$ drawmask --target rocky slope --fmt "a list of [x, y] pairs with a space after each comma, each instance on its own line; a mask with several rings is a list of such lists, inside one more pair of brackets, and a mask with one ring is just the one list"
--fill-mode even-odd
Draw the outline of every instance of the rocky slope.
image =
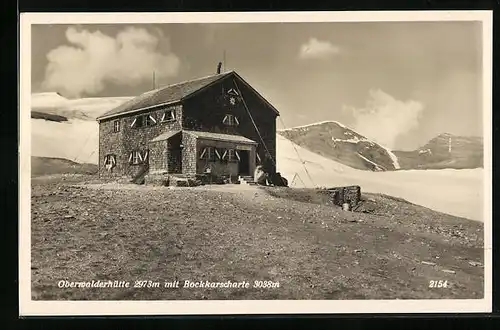
[[92, 174], [96, 173], [98, 169], [97, 165], [93, 164], [79, 163], [63, 158], [41, 157], [31, 156], [31, 176], [33, 177], [42, 175], [61, 174]]
[[340, 123], [335, 121], [327, 121], [319, 123], [282, 130], [277, 133], [297, 144], [311, 151], [348, 166], [358, 169], [376, 171], [396, 170], [400, 168], [398, 158], [387, 148], [375, 142], [368, 139], [360, 134]]
[[320, 155], [356, 169], [376, 171], [382, 171], [420, 169], [471, 169], [483, 167], [483, 141], [481, 137], [471, 137], [454, 135], [446, 133], [437, 136], [420, 148], [412, 151], [392, 151], [338, 122], [332, 121], [327, 121], [283, 130], [277, 133], [298, 145]]

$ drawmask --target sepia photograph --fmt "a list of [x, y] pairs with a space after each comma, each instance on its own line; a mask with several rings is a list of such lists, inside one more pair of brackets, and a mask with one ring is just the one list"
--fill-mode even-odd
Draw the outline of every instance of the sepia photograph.
[[196, 314], [480, 312], [491, 312], [491, 70], [491, 11], [459, 11], [450, 13], [428, 12], [219, 13], [109, 14], [22, 14], [20, 38], [20, 312], [28, 314]]

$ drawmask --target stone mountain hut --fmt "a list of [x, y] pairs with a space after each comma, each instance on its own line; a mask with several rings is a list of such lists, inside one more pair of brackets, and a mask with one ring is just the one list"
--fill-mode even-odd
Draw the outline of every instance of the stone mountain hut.
[[276, 121], [279, 111], [265, 99], [236, 72], [231, 71], [171, 85], [147, 92], [111, 110], [97, 118], [99, 125], [99, 177], [104, 178], [124, 178], [134, 180], [156, 176], [169, 175], [195, 178], [209, 173], [213, 176], [235, 178], [253, 175], [256, 165], [263, 165], [269, 173], [276, 173]]

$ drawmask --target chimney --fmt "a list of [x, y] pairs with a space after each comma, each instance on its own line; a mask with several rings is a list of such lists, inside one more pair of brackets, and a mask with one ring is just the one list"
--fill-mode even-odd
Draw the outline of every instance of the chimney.
[[219, 62], [217, 68], [217, 74], [220, 74], [221, 72], [222, 62]]

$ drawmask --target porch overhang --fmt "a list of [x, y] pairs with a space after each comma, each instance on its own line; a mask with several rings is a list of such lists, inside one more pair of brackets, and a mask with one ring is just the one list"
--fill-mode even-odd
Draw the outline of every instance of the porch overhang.
[[216, 133], [200, 131], [183, 131], [186, 133], [196, 138], [196, 139], [207, 140], [226, 142], [234, 143], [237, 144], [237, 148], [241, 148], [243, 150], [247, 150], [247, 148], [253, 146], [257, 146], [258, 143], [250, 139], [243, 136], [237, 135], [233, 135], [220, 133]]
[[182, 132], [181, 130], [177, 130], [173, 131], [168, 131], [161, 134], [150, 140], [149, 142], [155, 142], [167, 140], [178, 134]]

